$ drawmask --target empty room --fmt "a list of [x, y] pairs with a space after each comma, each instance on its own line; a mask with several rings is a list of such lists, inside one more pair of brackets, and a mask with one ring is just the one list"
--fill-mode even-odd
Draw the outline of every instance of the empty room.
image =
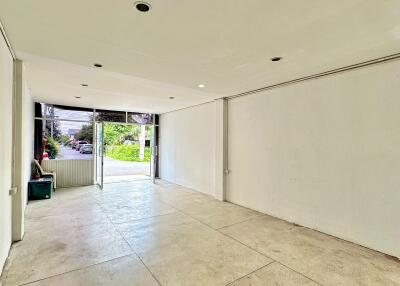
[[0, 286], [89, 286], [93, 285], [144, 286], [337, 286], [400, 286], [400, 0], [354, 0], [327, 1], [315, 0], [249, 0], [245, 1], [109, 0], [0, 0]]

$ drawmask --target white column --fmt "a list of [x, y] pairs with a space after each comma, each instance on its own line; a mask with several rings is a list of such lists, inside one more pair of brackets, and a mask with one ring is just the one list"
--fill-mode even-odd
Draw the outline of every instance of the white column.
[[216, 100], [216, 133], [215, 138], [216, 142], [215, 159], [215, 198], [222, 201], [226, 201], [226, 177], [228, 173], [227, 148], [227, 119], [228, 114], [227, 99], [222, 98]]
[[13, 114], [14, 118], [14, 128], [13, 141], [14, 149], [13, 184], [17, 189], [17, 193], [14, 194], [12, 198], [12, 240], [17, 241], [21, 240], [24, 234], [24, 212], [26, 203], [27, 191], [27, 184], [30, 178], [31, 172], [31, 164], [33, 157], [33, 130], [34, 126], [33, 111], [33, 102], [31, 98], [30, 93], [25, 83], [25, 79], [23, 62], [19, 60], [15, 60], [15, 85], [14, 98], [15, 110]]

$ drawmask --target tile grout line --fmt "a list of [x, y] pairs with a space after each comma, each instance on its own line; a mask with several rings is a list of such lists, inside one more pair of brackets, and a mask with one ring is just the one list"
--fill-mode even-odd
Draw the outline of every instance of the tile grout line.
[[[168, 202], [162, 199], [158, 199], [161, 201], [167, 204], [171, 207], [180, 212], [198, 221], [214, 230], [217, 230], [232, 226], [238, 224], [245, 222], [252, 219], [258, 218], [263, 216], [267, 216], [266, 214], [258, 212], [260, 214], [253, 217], [248, 218], [242, 221], [238, 222], [228, 225], [217, 228], [215, 228], [207, 224], [202, 221], [197, 219], [186, 213], [180, 209]], [[232, 205], [247, 209], [253, 211], [253, 210], [228, 202], [225, 202]], [[200, 192], [201, 195], [203, 196], [207, 196], [209, 195]], [[211, 199], [221, 202], [214, 198]], [[195, 193], [196, 195], [198, 194], [196, 193]]]
[[[135, 252], [135, 254], [141, 262], [145, 267], [150, 274], [151, 275], [158, 285], [162, 286], [162, 285], [158, 279], [155, 275], [150, 269], [144, 262], [141, 257], [137, 254]], [[129, 243], [127, 244], [131, 247]]]
[[[124, 255], [113, 258], [88, 265], [78, 268], [63, 272], [48, 276], [38, 279], [22, 283], [17, 285], [18, 286], [28, 285], [36, 282], [41, 281], [55, 277], [73, 272], [79, 271], [82, 270], [101, 264], [105, 263], [131, 255], [132, 254], [126, 254], [128, 255]], [[50, 217], [48, 216], [44, 216], [40, 217], [35, 217], [40, 220], [46, 217]], [[2, 278], [0, 285], [1, 286], [3, 281], [3, 278], [5, 279], [7, 275], [4, 277], [0, 277]], [[49, 215], [52, 216], [60, 216], [58, 215]], [[98, 202], [96, 202], [94, 203], [98, 205]], [[109, 219], [108, 217], [107, 215], [107, 219]], [[89, 224], [87, 225], [91, 225], [93, 224]]]
[[[204, 225], [216, 231], [222, 235], [231, 239], [248, 248], [265, 257], [272, 260], [269, 264], [262, 266], [264, 267], [274, 262], [276, 262], [306, 278], [314, 282], [318, 285], [322, 286], [324, 285], [320, 283], [302, 273], [295, 270], [289, 267], [281, 262], [270, 257], [249, 246], [234, 238], [220, 231], [220, 229], [224, 228], [224, 227], [217, 229], [212, 228], [211, 226], [196, 218], [173, 206], [166, 202], [165, 202], [182, 214], [186, 215]], [[265, 214], [260, 215], [254, 218], [258, 218], [264, 216], [265, 216]], [[251, 273], [244, 275], [242, 278], [247, 276], [254, 272], [251, 272]], [[246, 220], [247, 221], [251, 219]]]
[[[268, 256], [232, 237], [220, 231], [222, 229], [229, 227], [248, 221], [252, 219], [259, 218], [267, 215], [260, 212], [260, 215], [255, 216], [239, 222], [228, 225], [218, 228], [214, 228], [206, 223], [196, 218], [177, 207], [169, 202], [162, 199], [163, 198], [158, 198], [158, 200], [168, 205], [179, 213], [181, 213], [187, 216], [209, 228], [212, 230], [216, 231], [222, 235], [231, 239], [246, 247], [259, 254], [271, 260], [271, 262], [266, 264], [255, 270], [233, 281], [226, 284], [226, 286], [231, 284], [238, 280], [247, 276], [265, 267], [266, 267], [275, 262], [282, 265], [287, 268], [304, 277], [314, 282], [319, 285], [323, 286], [322, 284], [316, 281], [302, 273], [295, 270], [279, 261], [276, 260]], [[173, 213], [172, 211], [171, 213], [160, 215], [140, 219], [138, 220], [143, 220], [147, 219], [161, 216], [165, 216]], [[131, 247], [129, 243], [126, 241], [124, 236], [117, 230], [127, 243]], [[145, 266], [147, 269], [147, 267], [140, 257], [135, 253]], [[128, 222], [139, 221], [137, 220], [133, 220], [131, 221], [126, 221]], [[114, 226], [115, 227], [114, 223], [109, 219]], [[153, 273], [148, 269], [151, 274]], [[107, 214], [105, 215], [109, 218]], [[154, 192], [154, 190], [151, 191]]]
[[[130, 256], [132, 254], [127, 254], [121, 256], [110, 259], [92, 264], [88, 265], [75, 269], [56, 274], [52, 275], [46, 277], [20, 284], [17, 285], [20, 286], [27, 285], [29, 284], [55, 277], [73, 272], [74, 272], [86, 269], [91, 267], [94, 266], [109, 262], [121, 258]], [[112, 224], [112, 222], [108, 216], [104, 212], [95, 197], [88, 191], [87, 191], [91, 198], [92, 198], [96, 201], [94, 203], [99, 206], [102, 213], [105, 214], [109, 222]], [[46, 217], [56, 216], [60, 216], [63, 214], [58, 214], [56, 215], [52, 215], [39, 217], [35, 217], [35, 219], [39, 219], [40, 220]], [[92, 223], [86, 225], [90, 225], [89, 226], [96, 223]]]
[[232, 285], [234, 283], [254, 273], [274, 263], [276, 263], [276, 261], [272, 261], [270, 262], [265, 265], [258, 268], [253, 271], [238, 278], [224, 285], [227, 286]]
[[261, 253], [233, 238], [222, 233], [216, 229], [212, 228], [211, 226], [196, 218], [173, 206], [171, 204], [170, 206], [175, 209], [179, 212], [187, 216], [200, 223], [214, 231], [218, 232], [218, 233], [235, 241], [242, 245], [259, 254], [271, 260], [272, 261], [268, 263], [255, 270], [254, 270], [235, 280], [225, 285], [228, 285], [240, 279], [249, 275], [258, 270], [271, 264], [272, 263], [276, 262], [277, 261]]
[[[213, 228], [209, 225], [203, 222], [179, 209], [174, 206], [170, 205], [169, 203], [165, 202], [166, 203], [176, 210], [177, 210], [177, 212], [185, 215], [198, 222], [202, 224], [208, 228], [221, 234], [218, 230]], [[264, 255], [261, 255], [268, 258], [272, 261], [244, 275], [233, 281], [226, 284], [226, 286], [236, 281], [253, 273], [254, 272], [275, 262], [276, 261]], [[241, 243], [243, 245], [254, 251], [254, 250], [247, 246]], [[227, 235], [226, 237], [228, 237]]]
[[[158, 285], [162, 286], [160, 282], [153, 272], [150, 269], [144, 262], [137, 252], [135, 251], [131, 245], [124, 236], [115, 225], [108, 215], [102, 209], [102, 211], [106, 216], [117, 232], [127, 244], [133, 253], [140, 261], [150, 274], [156, 282]], [[95, 203], [101, 207], [99, 203], [97, 202]]]
[[258, 218], [265, 216], [267, 215], [265, 214], [261, 214], [259, 215], [245, 219], [245, 220], [238, 222], [228, 225], [217, 228], [214, 229], [218, 231], [220, 230], [228, 227], [235, 226], [235, 225], [243, 223], [253, 219]]
[[275, 261], [285, 267], [302, 276], [312, 281], [318, 285], [323, 286], [324, 286], [323, 284], [313, 279], [298, 271], [279, 261]]
[[125, 255], [124, 255], [107, 260], [99, 262], [89, 265], [85, 266], [75, 269], [60, 273], [52, 275], [42, 278], [35, 280], [16, 285], [18, 286], [22, 286], [41, 281], [59, 276], [74, 272], [87, 269], [91, 267], [96, 266], [101, 264], [106, 263], [119, 259], [130, 256], [132, 254], [127, 254]]
[[252, 247], [245, 244], [235, 238], [217, 230], [220, 233], [225, 236], [230, 238], [243, 245], [246, 246], [256, 252], [276, 262], [293, 271], [310, 280], [316, 283], [321, 286], [323, 286], [322, 284], [309, 277], [304, 274], [289, 267], [283, 263], [277, 260], [272, 258], [261, 252], [257, 250]]
[[150, 269], [144, 262], [137, 252], [135, 251], [131, 245], [121, 233], [116, 226], [112, 223], [114, 227], [118, 233], [123, 239], [127, 244], [132, 251], [133, 253], [140, 261], [150, 274], [156, 282], [158, 285], [162, 286], [160, 282], [153, 272]]
[[164, 201], [164, 203], [168, 204], [171, 207], [177, 211], [177, 212], [185, 215], [202, 224], [215, 231], [218, 231], [212, 227], [211, 226], [196, 218], [186, 213], [180, 209], [179, 209], [175, 206], [174, 206], [169, 203]]
[[106, 215], [109, 220], [112, 224], [116, 224], [117, 225], [127, 223], [136, 222], [148, 219], [155, 218], [168, 215], [172, 214], [176, 211], [164, 214], [156, 215], [143, 218], [130, 220], [125, 221], [121, 222], [115, 222], [115, 223], [110, 220], [112, 219], [107, 216], [109, 215]]
[[[173, 209], [180, 213], [189, 217], [205, 226], [210, 229], [215, 231], [224, 236], [233, 240], [255, 252], [271, 260], [272, 261], [250, 272], [225, 285], [227, 286], [261, 269], [270, 265], [275, 262], [314, 282], [317, 284], [322, 286], [322, 284], [314, 280], [307, 276], [302, 273], [295, 270], [281, 262], [272, 258], [245, 244], [235, 238], [228, 235], [220, 231], [222, 229], [246, 222], [252, 219], [259, 218], [264, 216], [267, 214], [261, 214], [233, 224], [224, 226], [219, 228], [214, 228], [206, 223], [196, 218], [180, 209], [168, 202], [162, 199], [158, 198], [158, 200], [168, 205]], [[94, 200], [95, 204], [99, 206], [101, 211], [107, 218], [116, 231], [122, 238], [127, 244], [133, 253], [114, 258], [89, 265], [76, 269], [57, 274], [36, 280], [21, 284], [18, 284], [21, 286], [40, 281], [48, 279], [53, 277], [58, 276], [92, 267], [93, 266], [109, 262], [118, 259], [129, 256], [133, 254], [139, 259], [155, 280], [160, 286], [162, 285], [154, 274], [144, 262], [140, 256], [135, 251], [131, 245], [117, 227], [106, 212], [102, 209], [101, 204], [89, 191], [89, 193]], [[173, 214], [173, 212], [169, 213], [163, 214], [140, 219], [136, 220], [130, 220], [122, 223], [138, 221]], [[154, 189], [150, 191], [154, 193]]]

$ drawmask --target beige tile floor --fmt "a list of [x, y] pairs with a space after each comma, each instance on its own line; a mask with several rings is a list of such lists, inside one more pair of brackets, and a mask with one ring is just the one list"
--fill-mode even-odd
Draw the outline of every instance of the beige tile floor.
[[51, 200], [36, 201], [29, 204], [26, 213], [26, 232], [24, 240], [13, 245], [2, 279], [4, 285], [167, 285], [230, 285], [234, 286], [273, 285], [400, 285], [400, 262], [377, 252], [301, 227], [274, 218], [233, 204], [219, 202], [210, 197], [170, 183], [159, 180], [155, 186], [148, 181], [129, 182], [106, 184], [103, 192], [93, 186], [58, 190]]

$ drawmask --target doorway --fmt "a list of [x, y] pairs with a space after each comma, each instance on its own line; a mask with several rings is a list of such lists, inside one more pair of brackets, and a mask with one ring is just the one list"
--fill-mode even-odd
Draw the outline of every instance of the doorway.
[[147, 124], [137, 124], [106, 122], [102, 122], [96, 124], [97, 152], [98, 155], [96, 159], [97, 167], [97, 181], [101, 188], [104, 183], [112, 183], [129, 181], [146, 180], [152, 179], [153, 159], [154, 133], [154, 129], [153, 125]]

